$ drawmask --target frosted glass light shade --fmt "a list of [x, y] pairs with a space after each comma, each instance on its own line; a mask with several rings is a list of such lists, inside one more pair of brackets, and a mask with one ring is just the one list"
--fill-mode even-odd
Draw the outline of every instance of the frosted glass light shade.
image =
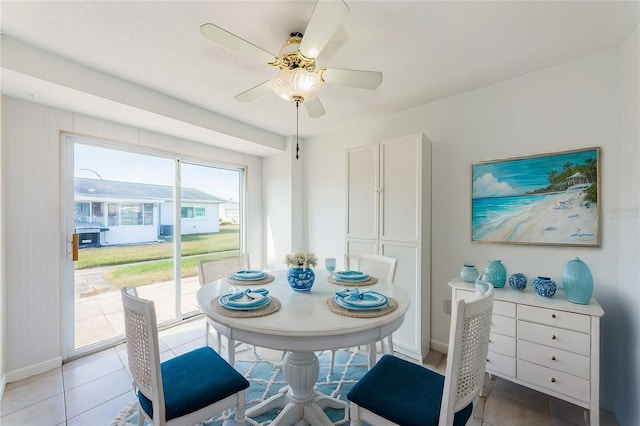
[[301, 68], [296, 68], [292, 70], [284, 68], [274, 75], [271, 79], [272, 88], [277, 95], [288, 101], [295, 102], [294, 99], [298, 97], [302, 98], [302, 102], [312, 99], [318, 95], [324, 83], [319, 74], [313, 72], [309, 72]]

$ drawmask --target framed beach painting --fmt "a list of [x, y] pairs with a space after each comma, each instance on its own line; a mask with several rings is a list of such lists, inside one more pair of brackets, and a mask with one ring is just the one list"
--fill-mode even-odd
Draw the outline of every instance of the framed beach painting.
[[599, 196], [600, 184], [599, 147], [506, 159], [479, 162], [471, 164], [472, 188], [472, 241], [486, 243], [586, 246], [596, 247], [600, 245], [599, 224]]

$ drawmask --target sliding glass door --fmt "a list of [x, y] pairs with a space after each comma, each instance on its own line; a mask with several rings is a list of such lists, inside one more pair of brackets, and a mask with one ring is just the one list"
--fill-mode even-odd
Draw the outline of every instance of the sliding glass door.
[[123, 340], [124, 326], [120, 289], [129, 286], [136, 287], [140, 296], [154, 301], [159, 326], [169, 326], [199, 313], [195, 298], [198, 287], [197, 261], [202, 258], [230, 255], [241, 251], [243, 169], [225, 168], [161, 153], [74, 136], [67, 134], [64, 138], [63, 187], [62, 201], [65, 235], [69, 256], [65, 267], [64, 318], [65, 358], [106, 347]]

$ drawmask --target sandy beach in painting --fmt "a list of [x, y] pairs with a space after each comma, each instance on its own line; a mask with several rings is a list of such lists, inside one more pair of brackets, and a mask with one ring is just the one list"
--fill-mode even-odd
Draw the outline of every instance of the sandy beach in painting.
[[482, 237], [482, 241], [497, 241], [575, 244], [597, 244], [597, 207], [595, 203], [590, 203], [583, 200], [585, 194], [578, 192], [560, 193], [548, 196], [543, 200], [530, 206], [527, 210], [511, 216], [502, 218], [500, 225], [487, 233]]

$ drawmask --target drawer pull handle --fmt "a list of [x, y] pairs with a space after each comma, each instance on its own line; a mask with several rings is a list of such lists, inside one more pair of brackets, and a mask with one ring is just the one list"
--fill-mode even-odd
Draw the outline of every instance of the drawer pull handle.
[[555, 319], [556, 318], [556, 314], [555, 313], [550, 316]]
[[553, 383], [557, 382], [555, 381], [557, 380], [553, 377], [551, 377], [550, 381]]
[[552, 340], [556, 340], [556, 336], [554, 334], [552, 337]]
[[551, 360], [555, 361], [556, 359], [556, 357], [555, 356], [551, 356]]

